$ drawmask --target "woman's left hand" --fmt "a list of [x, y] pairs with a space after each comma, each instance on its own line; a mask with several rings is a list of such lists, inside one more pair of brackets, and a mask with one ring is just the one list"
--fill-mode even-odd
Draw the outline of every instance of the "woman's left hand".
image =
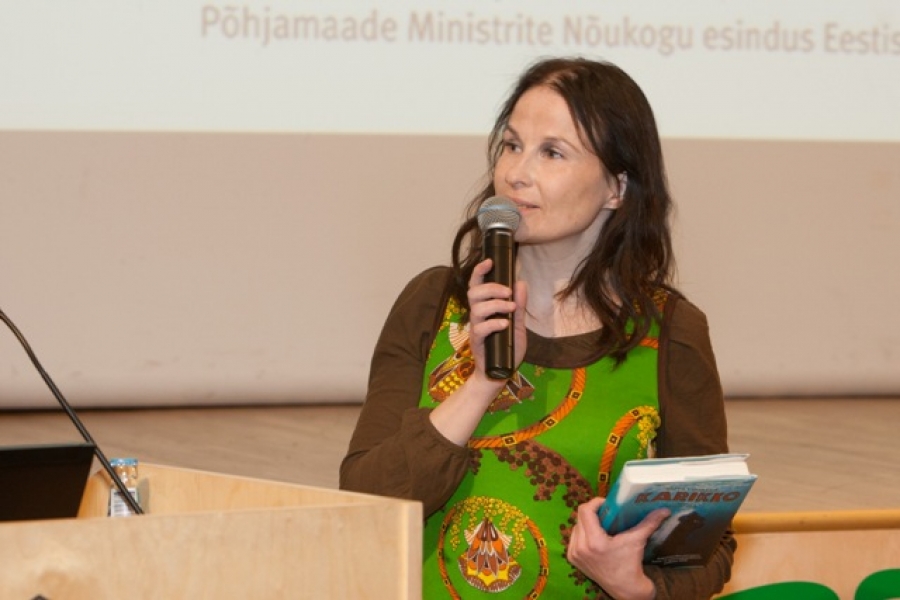
[[606, 533], [600, 525], [598, 510], [604, 501], [603, 497], [594, 499], [579, 506], [577, 513], [577, 522], [573, 530], [567, 553], [569, 562], [598, 584], [609, 594], [618, 600], [653, 600], [656, 596], [655, 586], [643, 571], [642, 561], [647, 540], [669, 514], [668, 509], [660, 509], [652, 512], [635, 527], [613, 536]]

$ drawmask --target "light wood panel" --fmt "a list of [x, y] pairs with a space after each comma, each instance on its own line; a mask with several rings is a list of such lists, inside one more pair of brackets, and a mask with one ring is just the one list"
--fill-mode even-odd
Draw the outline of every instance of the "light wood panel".
[[5, 567], [0, 583], [0, 598], [50, 597], [77, 600], [108, 600], [124, 598], [284, 598], [316, 600], [320, 598], [389, 599], [419, 600], [421, 596], [421, 504], [255, 479], [144, 464], [144, 473], [152, 493], [148, 514], [139, 518], [89, 518], [104, 516], [108, 485], [102, 474], [94, 474], [83, 501], [79, 518], [0, 524], [0, 563]]
[[[723, 590], [723, 594], [769, 585], [775, 582], [814, 582], [833, 590], [840, 599], [862, 598], [854, 594], [863, 579], [878, 571], [897, 568], [897, 558], [900, 554], [900, 522], [894, 517], [891, 528], [858, 530], [853, 528], [780, 532], [756, 532], [737, 536], [738, 552], [732, 578]], [[770, 598], [783, 598], [786, 596], [772, 593]], [[878, 598], [891, 598], [896, 597], [892, 595]], [[803, 513], [793, 513], [802, 517]]]
[[[895, 434], [900, 418], [900, 398], [834, 399], [732, 399], [727, 402], [731, 449], [751, 453], [750, 466], [760, 477], [741, 512], [891, 509], [900, 507], [900, 445]], [[82, 420], [108, 456], [135, 456], [142, 461], [331, 488], [337, 488], [337, 472], [359, 412], [359, 405], [327, 406], [292, 406], [81, 411]], [[78, 440], [78, 433], [61, 411], [17, 412], [0, 412], [0, 445]]]

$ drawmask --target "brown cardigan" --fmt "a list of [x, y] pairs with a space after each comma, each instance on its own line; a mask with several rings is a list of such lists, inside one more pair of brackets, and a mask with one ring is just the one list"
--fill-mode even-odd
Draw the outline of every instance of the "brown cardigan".
[[[432, 341], [442, 318], [450, 269], [436, 266], [415, 277], [398, 297], [385, 323], [372, 358], [367, 396], [340, 471], [340, 488], [350, 490], [422, 501], [426, 517], [440, 509], [461, 481], [468, 466], [468, 449], [450, 442], [435, 429], [428, 418], [428, 409], [419, 408], [425, 366]], [[675, 296], [668, 302], [659, 345], [659, 394], [661, 425], [657, 438], [657, 455], [664, 457], [720, 453], [728, 451], [724, 401], [704, 313], [682, 298]], [[658, 600], [707, 598], [720, 589], [729, 578], [735, 544], [729, 533], [707, 566], [699, 569], [664, 569], [646, 566], [647, 574], [656, 582]], [[561, 338], [544, 338], [529, 331], [526, 361], [551, 367], [568, 368], [589, 364], [599, 358], [594, 345], [597, 333]]]

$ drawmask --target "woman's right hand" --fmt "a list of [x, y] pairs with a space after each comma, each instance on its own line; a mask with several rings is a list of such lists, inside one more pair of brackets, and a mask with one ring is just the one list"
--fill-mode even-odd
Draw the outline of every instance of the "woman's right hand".
[[526, 282], [516, 282], [514, 291], [498, 283], [485, 282], [484, 278], [493, 266], [488, 258], [476, 265], [469, 282], [468, 299], [470, 307], [469, 324], [469, 341], [476, 367], [472, 374], [463, 385], [431, 412], [430, 418], [433, 425], [444, 437], [461, 446], [466, 444], [489, 406], [507, 381], [490, 378], [485, 371], [485, 338], [490, 334], [507, 327], [509, 318], [490, 318], [497, 314], [512, 315], [514, 324], [515, 365], [519, 365], [524, 358], [526, 342], [525, 323]]
[[[475, 265], [469, 282], [468, 299], [470, 310], [469, 319], [469, 342], [476, 365], [476, 373], [485, 377], [485, 340], [489, 334], [504, 330], [509, 324], [511, 315], [514, 325], [514, 333], [515, 367], [519, 365], [524, 357], [526, 344], [525, 323], [526, 286], [524, 282], [515, 282], [515, 290], [498, 283], [485, 282], [484, 278], [492, 269], [492, 261], [487, 259]], [[505, 317], [496, 317], [496, 315], [508, 315]]]

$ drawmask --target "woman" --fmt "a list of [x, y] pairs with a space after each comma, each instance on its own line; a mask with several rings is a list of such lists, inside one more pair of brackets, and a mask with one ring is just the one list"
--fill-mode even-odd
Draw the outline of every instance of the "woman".
[[[490, 181], [473, 201], [453, 246], [453, 267], [433, 267], [412, 280], [394, 304], [374, 352], [367, 398], [341, 469], [341, 488], [421, 500], [426, 518], [423, 574], [424, 598], [559, 598], [676, 599], [709, 598], [728, 581], [735, 543], [729, 534], [705, 568], [667, 569], [642, 565], [643, 548], [666, 514], [655, 512], [632, 530], [610, 537], [598, 525], [596, 511], [625, 460], [650, 456], [683, 456], [727, 452], [724, 404], [704, 315], [671, 287], [670, 201], [659, 138], [651, 108], [636, 83], [615, 65], [583, 59], [551, 59], [536, 63], [523, 74], [495, 123], [489, 142]], [[519, 209], [515, 289], [484, 281], [492, 262], [481, 259], [482, 236], [474, 216], [479, 206], [494, 195], [509, 198]], [[512, 320], [518, 369], [509, 380], [492, 380], [484, 371], [484, 339]]]

